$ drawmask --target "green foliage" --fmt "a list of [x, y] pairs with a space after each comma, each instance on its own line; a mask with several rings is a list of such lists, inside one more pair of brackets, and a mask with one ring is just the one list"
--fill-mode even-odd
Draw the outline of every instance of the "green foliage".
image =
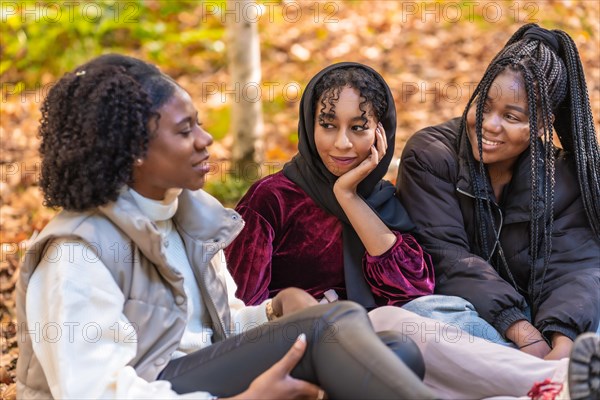
[[206, 128], [215, 140], [222, 140], [229, 131], [231, 120], [231, 106], [224, 106], [222, 107], [213, 109], [205, 115]]
[[284, 111], [288, 106], [287, 102], [282, 95], [280, 91], [278, 91], [276, 96], [272, 98], [267, 97], [267, 99], [263, 99], [263, 109], [266, 114], [276, 114]]
[[246, 192], [252, 184], [251, 180], [238, 178], [230, 175], [226, 175], [225, 179], [208, 181], [205, 185], [204, 190], [205, 190], [216, 198], [223, 204], [228, 207], [234, 207], [241, 198]]
[[[224, 59], [222, 42], [224, 35], [224, 25], [214, 16], [204, 14], [200, 2], [188, 2], [179, 0], [150, 2], [139, 0], [117, 1], [112, 0], [68, 2], [40, 1], [27, 0], [16, 2], [3, 2], [0, 29], [0, 45], [1, 53], [0, 72], [3, 82], [17, 83], [23, 82], [22, 88], [31, 88], [44, 83], [50, 78], [57, 77], [95, 56], [110, 52], [124, 52], [135, 55], [156, 63], [173, 75], [209, 70], [221, 67]], [[181, 62], [181, 60], [201, 59], [201, 63]]]

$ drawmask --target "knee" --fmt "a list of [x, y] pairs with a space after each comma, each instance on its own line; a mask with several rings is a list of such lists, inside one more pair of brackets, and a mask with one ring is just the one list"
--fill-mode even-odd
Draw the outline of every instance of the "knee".
[[384, 331], [380, 332], [377, 332], [377, 335], [389, 349], [393, 351], [399, 359], [403, 361], [421, 380], [424, 378], [425, 372], [425, 363], [421, 351], [413, 340], [409, 337], [400, 332], [394, 331]]
[[324, 335], [327, 337], [335, 335], [343, 330], [352, 329], [359, 329], [364, 331], [366, 329], [373, 331], [371, 323], [365, 309], [358, 304], [350, 301], [339, 301], [337, 302], [311, 307], [318, 313], [314, 316], [318, 318], [313, 325], [314, 333], [320, 336]]
[[348, 301], [339, 301], [332, 303], [321, 306], [323, 307], [322, 317], [325, 321], [330, 322], [335, 322], [341, 319], [354, 317], [368, 321], [369, 319], [365, 309], [360, 305], [354, 302]]

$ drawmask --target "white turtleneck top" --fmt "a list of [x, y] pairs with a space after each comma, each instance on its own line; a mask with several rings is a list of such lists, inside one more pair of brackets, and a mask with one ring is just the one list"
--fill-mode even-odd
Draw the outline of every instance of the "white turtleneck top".
[[166, 257], [169, 264], [177, 269], [184, 276], [184, 289], [188, 299], [187, 310], [187, 325], [180, 343], [179, 348], [174, 357], [183, 356], [211, 344], [212, 331], [209, 327], [211, 322], [205, 306], [201, 299], [201, 294], [185, 251], [183, 242], [179, 234], [173, 227], [172, 218], [176, 212], [178, 203], [177, 197], [182, 190], [169, 190], [163, 201], [149, 200], [131, 189], [129, 190], [140, 208], [156, 225], [164, 240]]
[[[99, 259], [90, 262], [82, 244], [66, 239], [55, 241], [55, 250], [69, 257], [54, 258], [44, 257], [32, 275], [26, 297], [27, 318], [34, 351], [44, 369], [53, 398], [119, 398], [172, 399], [179, 398], [212, 399], [211, 393], [201, 392], [178, 395], [167, 381], [148, 382], [137, 376], [133, 367], [127, 365], [136, 355], [136, 333], [122, 311], [125, 299], [109, 271]], [[213, 331], [208, 327], [210, 320], [179, 234], [173, 226], [172, 218], [177, 210], [179, 190], [169, 190], [162, 202], [145, 198], [130, 188], [129, 190], [142, 212], [154, 222], [165, 239], [165, 253], [168, 263], [179, 270], [184, 278], [184, 289], [188, 299], [187, 325], [177, 350], [171, 358], [177, 358], [209, 346], [212, 342]], [[237, 331], [266, 322], [265, 303], [255, 307], [246, 307], [234, 295], [236, 289], [233, 279], [225, 267], [220, 272], [226, 281], [233, 321]]]

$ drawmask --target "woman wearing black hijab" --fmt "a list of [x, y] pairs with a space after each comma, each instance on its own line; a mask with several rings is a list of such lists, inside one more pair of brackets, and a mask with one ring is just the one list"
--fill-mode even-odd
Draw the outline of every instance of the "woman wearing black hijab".
[[281, 171], [259, 181], [252, 186], [236, 208], [247, 222], [245, 230], [229, 248], [227, 255], [233, 275], [239, 286], [237, 294], [250, 304], [257, 304], [273, 296], [285, 287], [294, 286], [301, 287], [317, 298], [346, 298], [356, 301], [369, 309], [383, 305], [400, 305], [433, 291], [433, 276], [428, 257], [408, 232], [414, 227], [401, 204], [394, 196], [395, 188], [383, 179], [393, 155], [396, 120], [394, 101], [388, 86], [379, 74], [367, 66], [348, 62], [336, 64], [324, 69], [311, 80], [304, 92], [299, 123], [299, 152]]

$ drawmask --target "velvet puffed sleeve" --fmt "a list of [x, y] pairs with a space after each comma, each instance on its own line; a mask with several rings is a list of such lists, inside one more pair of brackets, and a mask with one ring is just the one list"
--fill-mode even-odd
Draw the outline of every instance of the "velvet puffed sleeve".
[[225, 250], [228, 268], [232, 275], [237, 285], [236, 297], [241, 298], [247, 305], [257, 305], [269, 297], [269, 284], [271, 280], [271, 270], [274, 234], [274, 230], [270, 223], [257, 211], [246, 205], [238, 205], [236, 211], [241, 215], [245, 222], [243, 230], [233, 242]]
[[372, 256], [366, 253], [363, 259], [363, 269], [366, 279], [379, 306], [388, 305], [401, 306], [414, 299], [422, 296], [432, 294], [434, 289], [434, 272], [430, 257], [420, 246], [412, 235], [394, 232], [397, 238], [395, 244], [384, 254], [377, 256]]
[[236, 209], [245, 222], [244, 228], [236, 238], [225, 250], [227, 265], [237, 286], [236, 296], [249, 305], [256, 305], [271, 297], [269, 289], [272, 279], [272, 267], [274, 251], [274, 242], [279, 232], [285, 210], [286, 201], [281, 189], [281, 174], [275, 174], [266, 177], [254, 183], [239, 202]]

